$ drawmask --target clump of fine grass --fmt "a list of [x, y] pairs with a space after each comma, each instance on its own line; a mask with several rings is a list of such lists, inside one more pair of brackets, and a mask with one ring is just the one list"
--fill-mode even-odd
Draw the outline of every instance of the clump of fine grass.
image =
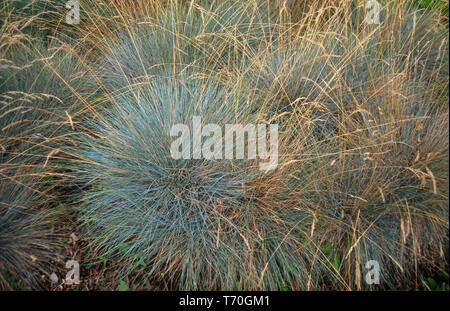
[[28, 157], [33, 157], [42, 163], [50, 153], [54, 154], [64, 144], [66, 139], [70, 139], [70, 134], [74, 132], [78, 116], [83, 114], [82, 104], [84, 99], [82, 94], [84, 89], [83, 84], [87, 75], [83, 68], [79, 58], [73, 53], [67, 52], [68, 47], [54, 38], [48, 43], [39, 39], [35, 39], [23, 34], [16, 34], [17, 42], [10, 46], [5, 46], [2, 50], [2, 68], [0, 68], [0, 96], [2, 103], [0, 110], [0, 141], [3, 151], [2, 158], [8, 157], [9, 161], [26, 153]]
[[298, 130], [293, 141], [300, 144], [295, 156], [301, 165], [291, 169], [297, 181], [290, 182], [292, 194], [298, 196], [298, 203], [309, 208], [315, 221], [311, 228], [311, 238], [317, 233], [317, 254], [323, 253], [325, 265], [318, 261], [311, 270], [329, 267], [330, 271], [316, 276], [332, 286], [364, 288], [363, 267], [368, 260], [376, 260], [384, 267], [383, 282], [387, 288], [397, 288], [405, 279], [414, 281], [418, 287], [418, 261], [433, 265], [432, 254], [448, 243], [448, 121], [448, 71], [448, 51], [444, 28], [439, 27], [432, 15], [422, 12], [409, 11], [406, 7], [393, 5], [385, 9], [384, 23], [377, 27], [355, 27], [354, 23], [329, 23], [329, 27], [311, 34], [299, 33], [298, 37], [290, 37], [259, 55], [249, 72], [250, 85], [254, 85], [263, 98], [279, 101], [278, 109], [293, 118], [289, 123]]
[[[46, 186], [45, 176], [38, 172], [30, 173], [31, 168], [22, 163], [21, 169], [13, 169], [1, 166], [0, 173], [0, 288], [4, 290], [21, 288], [26, 289], [43, 289], [49, 281], [49, 277], [51, 273], [60, 271], [63, 265], [62, 245], [58, 241], [61, 236], [61, 230], [64, 226], [64, 210], [54, 207], [50, 208], [54, 194], [54, 186]], [[17, 284], [14, 288], [14, 279]]]
[[76, 127], [76, 113], [81, 112], [77, 107], [77, 93], [74, 89], [84, 74], [77, 59], [71, 53], [65, 53], [64, 46], [56, 43], [58, 39], [36, 38], [28, 32], [27, 27], [32, 20], [11, 14], [6, 11], [1, 11], [2, 16], [8, 15], [11, 20], [2, 24], [0, 35], [1, 44], [0, 51], [0, 221], [0, 289], [42, 289], [47, 287], [51, 273], [60, 271], [64, 266], [62, 262], [62, 246], [58, 241], [65, 229], [66, 211], [58, 207], [62, 204], [59, 189], [64, 176], [59, 163], [55, 160], [61, 152], [61, 148], [67, 144], [71, 144], [69, 137]]
[[245, 63], [249, 56], [239, 45], [256, 48], [270, 40], [273, 35], [275, 22], [277, 17], [266, 2], [260, 1], [237, 2], [233, 1], [187, 1], [187, 3], [176, 1], [150, 3], [151, 9], [144, 9], [139, 17], [125, 15], [122, 1], [110, 6], [105, 6], [87, 1], [84, 5], [92, 17], [86, 25], [82, 25], [76, 30], [81, 32], [83, 39], [97, 51], [97, 61], [105, 67], [105, 77], [102, 82], [111, 82], [122, 79], [127, 81], [115, 85], [115, 89], [126, 84], [131, 84], [151, 76], [183, 71], [187, 67], [195, 67], [197, 71], [201, 70], [225, 74], [222, 68], [232, 69], [239, 63]]
[[[254, 202], [251, 183], [260, 173], [255, 161], [235, 161], [175, 160], [170, 157], [170, 145], [172, 140], [169, 134], [171, 126], [178, 123], [191, 124], [193, 116], [202, 116], [204, 123], [230, 124], [257, 121], [249, 112], [253, 107], [243, 98], [213, 81], [204, 81], [183, 76], [153, 78], [147, 83], [139, 86], [130, 94], [114, 97], [114, 106], [103, 113], [101, 119], [89, 126], [95, 136], [85, 136], [80, 141], [81, 150], [75, 150], [79, 159], [74, 167], [78, 172], [77, 181], [86, 181], [82, 204], [79, 209], [86, 232], [91, 238], [92, 248], [98, 256], [122, 262], [121, 277], [129, 276], [137, 262], [148, 264], [147, 276], [165, 274], [173, 287], [186, 289], [215, 288], [257, 288], [257, 284], [248, 265], [255, 265], [254, 269], [262, 270], [265, 260], [276, 246], [275, 242], [259, 240], [258, 235], [276, 229], [278, 225]], [[268, 288], [278, 288], [283, 279], [281, 270], [278, 275], [269, 280]], [[279, 256], [293, 257], [286, 251]], [[261, 248], [256, 254], [252, 253], [256, 248]], [[90, 190], [90, 185], [95, 185], [95, 190]]]

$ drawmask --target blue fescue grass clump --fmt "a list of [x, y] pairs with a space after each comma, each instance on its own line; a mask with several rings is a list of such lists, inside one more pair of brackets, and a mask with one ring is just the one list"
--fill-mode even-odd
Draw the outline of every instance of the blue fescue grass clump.
[[58, 240], [65, 229], [66, 212], [57, 207], [61, 204], [58, 189], [64, 176], [60, 163], [54, 163], [54, 158], [59, 156], [76, 124], [76, 113], [81, 112], [76, 103], [81, 97], [75, 88], [81, 92], [79, 81], [84, 75], [77, 58], [54, 39], [35, 38], [22, 31], [29, 20], [18, 18], [1, 26], [0, 71], [0, 289], [40, 289], [48, 287], [50, 273], [60, 271], [63, 267], [61, 246]]
[[[282, 42], [256, 60], [249, 75], [251, 85], [255, 85], [262, 98], [281, 99], [281, 111], [289, 111], [298, 134], [294, 136], [302, 148], [296, 151], [300, 166], [291, 169], [297, 181], [290, 182], [292, 194], [297, 193], [300, 204], [309, 208], [316, 221], [313, 228], [318, 231], [316, 245], [323, 245], [327, 251], [319, 247], [330, 267], [332, 273], [323, 273], [318, 277], [337, 286], [364, 288], [361, 269], [368, 260], [377, 260], [384, 268], [383, 281], [386, 287], [394, 288], [402, 283], [402, 274], [407, 280], [418, 276], [417, 261], [429, 262], [431, 257], [448, 243], [448, 173], [448, 115], [448, 75], [446, 71], [448, 50], [448, 34], [429, 13], [404, 11], [394, 5], [381, 26], [360, 28], [349, 36], [347, 25], [341, 21], [314, 33], [286, 39], [287, 43]], [[317, 261], [317, 270], [322, 265]]]
[[58, 241], [60, 235], [61, 221], [64, 217], [63, 210], [56, 208], [49, 209], [50, 198], [52, 194], [51, 188], [47, 189], [47, 194], [42, 186], [42, 179], [37, 172], [33, 174], [29, 173], [30, 169], [23, 165], [22, 169], [1, 168], [0, 177], [0, 289], [7, 290], [20, 288], [25, 289], [44, 289], [51, 273], [61, 269], [62, 249]]
[[[183, 4], [171, 0], [167, 4], [158, 2], [143, 12], [142, 16], [127, 20], [121, 15], [128, 10], [124, 6], [109, 6], [106, 10], [113, 10], [109, 14], [122, 17], [114, 23], [110, 21], [104, 22], [92, 21], [93, 25], [87, 29], [86, 39], [99, 50], [99, 63], [104, 66], [104, 83], [112, 83], [112, 88], [116, 89], [128, 84], [136, 83], [154, 75], [167, 75], [173, 72], [183, 71], [187, 67], [201, 68], [206, 71], [218, 73], [221, 69], [236, 66], [236, 62], [245, 63], [250, 56], [240, 46], [255, 48], [270, 41], [273, 35], [274, 27], [277, 17], [270, 13], [270, 8], [265, 1], [193, 1]], [[88, 8], [92, 8], [92, 14], [98, 14], [98, 10], [106, 8], [90, 4], [86, 4]]]
[[77, 117], [81, 113], [84, 97], [88, 98], [83, 92], [83, 82], [87, 75], [83, 69], [78, 57], [73, 52], [66, 53], [67, 47], [57, 41], [56, 37], [49, 44], [43, 40], [36, 40], [22, 34], [15, 34], [21, 38], [17, 43], [2, 50], [2, 66], [0, 70], [0, 96], [2, 103], [0, 110], [0, 142], [3, 152], [1, 157], [5, 160], [8, 155], [8, 161], [15, 157], [26, 153], [36, 161], [44, 162], [46, 156], [54, 150], [63, 145], [62, 141], [74, 131]]
[[[437, 89], [435, 82], [445, 87], [448, 60], [446, 42], [446, 32], [429, 12], [410, 11], [391, 3], [390, 6], [382, 8], [383, 23], [377, 27], [368, 27], [363, 21], [364, 16], [358, 10], [350, 11], [347, 19], [339, 20], [331, 19], [319, 29], [310, 29], [304, 32], [299, 30], [311, 27], [308, 20], [298, 23], [295, 28], [288, 30], [281, 36], [263, 48], [253, 57], [246, 74], [245, 78], [249, 77], [248, 83], [257, 89], [263, 99], [270, 95], [272, 101], [280, 100], [284, 103], [281, 109], [296, 102], [315, 101], [322, 103], [327, 102], [333, 106], [343, 105], [341, 109], [364, 101], [363, 89], [376, 79], [382, 80], [386, 75], [401, 72], [407, 73], [412, 86], [430, 82], [433, 92], [440, 92], [441, 97], [445, 93], [445, 89]], [[399, 9], [405, 15], [400, 18], [396, 13]], [[416, 82], [425, 79], [429, 81]]]
[[149, 82], [136, 88], [131, 95], [114, 97], [114, 106], [103, 113], [100, 119], [89, 125], [95, 135], [87, 135], [80, 140], [81, 149], [76, 151], [79, 164], [73, 167], [78, 171], [77, 182], [84, 182], [83, 202], [79, 209], [82, 223], [97, 257], [121, 263], [120, 276], [127, 277], [138, 262], [148, 266], [147, 276], [164, 274], [174, 288], [191, 289], [226, 289], [265, 288], [278, 289], [283, 279], [294, 287], [304, 275], [303, 271], [291, 277], [283, 265], [278, 265], [275, 261], [282, 260], [290, 267], [295, 264], [294, 247], [288, 242], [270, 261], [280, 271], [270, 271], [270, 276], [259, 286], [258, 271], [262, 271], [273, 250], [277, 248], [277, 236], [284, 236], [289, 228], [283, 227], [255, 201], [257, 194], [251, 182], [256, 182], [261, 174], [254, 160], [219, 161], [195, 160], [176, 160], [171, 157], [169, 148], [173, 138], [169, 136], [171, 125], [179, 123], [191, 125], [193, 116], [201, 116], [204, 123], [229, 124], [245, 124], [258, 121], [250, 113], [249, 103], [228, 89], [212, 81], [204, 81], [183, 75], [169, 78], [153, 78]]

